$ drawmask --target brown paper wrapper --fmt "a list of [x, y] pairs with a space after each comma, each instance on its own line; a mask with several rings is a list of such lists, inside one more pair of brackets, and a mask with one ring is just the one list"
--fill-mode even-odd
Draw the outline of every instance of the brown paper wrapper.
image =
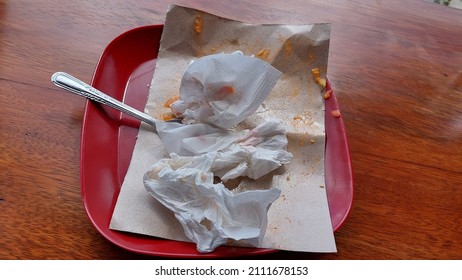
[[[294, 156], [292, 162], [258, 180], [237, 179], [225, 184], [236, 192], [249, 189], [278, 188], [282, 191], [280, 198], [275, 201], [269, 210], [267, 232], [260, 247], [309, 252], [336, 252], [336, 247], [329, 212], [324, 177], [324, 154], [325, 144], [324, 105], [320, 87], [314, 80], [311, 71], [314, 67], [319, 69], [321, 78], [326, 77], [330, 32], [330, 24], [287, 25], [253, 24], [226, 19], [197, 10], [178, 6], [171, 6], [167, 14], [157, 63], [145, 111], [159, 119], [168, 111], [163, 105], [169, 98], [179, 94], [180, 81], [190, 61], [205, 55], [220, 53], [230, 53], [240, 49], [245, 55], [253, 55], [270, 63], [283, 73], [270, 95], [256, 113], [240, 124], [239, 128], [253, 128], [266, 119], [276, 118], [281, 120], [286, 129], [289, 142], [288, 149]], [[116, 205], [110, 225], [111, 229], [131, 232], [187, 242], [183, 230], [171, 212], [149, 195], [143, 186], [143, 175], [153, 163], [168, 156], [159, 139], [152, 129], [141, 125], [133, 156]], [[237, 242], [232, 245], [242, 245]]]

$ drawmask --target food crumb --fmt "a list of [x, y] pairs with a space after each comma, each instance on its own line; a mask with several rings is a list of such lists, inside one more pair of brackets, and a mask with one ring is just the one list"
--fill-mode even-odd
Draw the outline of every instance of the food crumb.
[[326, 99], [329, 99], [331, 96], [332, 90], [329, 90], [325, 92], [323, 96], [325, 100]]
[[341, 114], [339, 110], [333, 110], [332, 109], [331, 114], [333, 117], [337, 117], [337, 118], [341, 116]]
[[293, 120], [298, 120], [302, 121], [303, 120], [302, 116], [297, 115], [293, 117]]
[[314, 68], [312, 70], [311, 69], [312, 75], [315, 80], [320, 78], [320, 73], [319, 68]]
[[320, 188], [325, 188], [325, 186], [324, 185], [320, 185]]
[[180, 96], [178, 95], [176, 95], [171, 97], [163, 104], [164, 109], [165, 108], [170, 108], [170, 105], [175, 102], [179, 100], [180, 98]]
[[163, 113], [162, 116], [162, 120], [165, 121], [169, 121], [177, 118], [176, 115], [171, 112], [167, 112], [169, 113]]
[[291, 180], [290, 176], [287, 176], [286, 179], [286, 181], [290, 181]]
[[200, 13], [196, 18], [194, 24], [194, 28], [196, 33], [199, 34], [202, 32], [203, 26], [203, 21], [202, 16]]
[[319, 68], [314, 68], [311, 70], [312, 74], [312, 75], [315, 81], [321, 88], [325, 88], [326, 86], [326, 80], [320, 77], [320, 72]]
[[317, 142], [313, 139], [311, 139], [310, 142], [311, 144], [315, 144], [313, 143]]
[[269, 48], [264, 48], [262, 49], [258, 52], [256, 56], [260, 59], [265, 60], [267, 60], [269, 58], [270, 50]]
[[322, 78], [317, 79], [316, 82], [319, 83], [317, 84], [321, 86], [321, 88], [325, 88], [327, 84], [326, 80]]

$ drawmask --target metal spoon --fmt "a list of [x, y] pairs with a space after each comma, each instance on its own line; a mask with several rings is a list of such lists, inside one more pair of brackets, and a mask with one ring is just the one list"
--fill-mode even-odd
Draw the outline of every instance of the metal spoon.
[[162, 122], [156, 119], [125, 104], [115, 99], [91, 86], [67, 73], [61, 72], [56, 72], [51, 76], [51, 80], [56, 86], [66, 90], [70, 92], [87, 98], [93, 101], [103, 104], [120, 111], [129, 115], [154, 127], [155, 128], [157, 123]]

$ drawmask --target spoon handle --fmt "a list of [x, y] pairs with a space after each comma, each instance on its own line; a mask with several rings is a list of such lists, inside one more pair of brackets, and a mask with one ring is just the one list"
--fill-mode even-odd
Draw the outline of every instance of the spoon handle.
[[121, 102], [102, 92], [69, 74], [62, 72], [56, 72], [51, 76], [51, 80], [56, 86], [78, 95], [85, 97], [93, 101], [103, 104], [127, 114], [135, 118], [155, 127], [158, 121], [150, 116], [131, 107]]

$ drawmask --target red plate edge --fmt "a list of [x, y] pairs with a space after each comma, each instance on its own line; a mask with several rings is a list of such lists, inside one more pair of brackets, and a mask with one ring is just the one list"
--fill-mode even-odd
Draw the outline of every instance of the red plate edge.
[[[112, 243], [129, 251], [156, 256], [186, 258], [223, 258], [266, 254], [278, 251], [273, 249], [259, 249], [221, 246], [211, 253], [201, 254], [196, 251], [195, 244], [175, 241], [110, 230], [109, 225], [112, 214], [136, 139], [139, 122], [127, 118], [117, 111], [88, 101], [85, 108], [81, 138], [81, 188], [83, 205], [87, 215], [97, 230]], [[148, 86], [153, 73], [163, 25], [153, 25], [136, 28], [119, 35], [107, 46], [98, 63], [91, 84], [102, 91], [120, 100], [127, 98], [125, 102], [142, 110], [147, 100]], [[333, 95], [325, 101], [326, 117], [326, 158], [325, 163], [326, 185], [332, 222], [334, 231], [339, 229], [346, 219], [351, 209], [353, 198], [353, 176], [350, 153], [342, 117], [336, 118], [329, 113], [333, 110], [338, 110], [337, 98]], [[134, 91], [143, 91], [144, 95], [125, 94]], [[329, 81], [326, 90], [332, 90]]]

